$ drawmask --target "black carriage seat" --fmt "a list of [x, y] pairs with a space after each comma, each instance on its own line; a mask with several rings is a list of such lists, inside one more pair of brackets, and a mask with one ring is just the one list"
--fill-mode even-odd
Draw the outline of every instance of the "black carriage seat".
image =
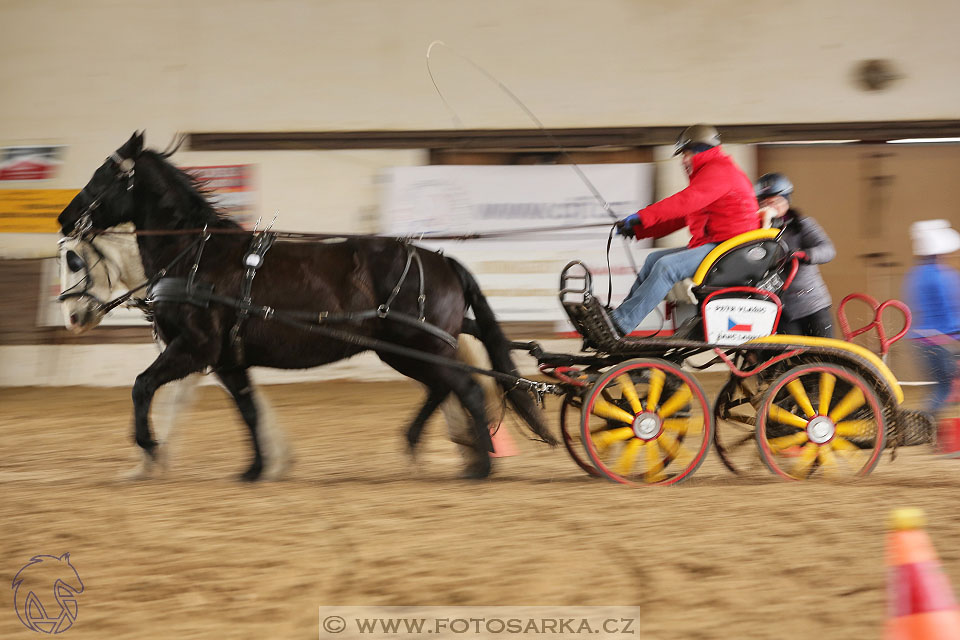
[[[751, 287], [777, 294], [782, 290], [786, 276], [784, 272], [788, 266], [786, 248], [779, 239], [781, 229], [763, 228], [739, 234], [715, 247], [703, 260], [692, 278], [677, 284], [669, 299], [675, 302], [687, 302], [697, 305], [697, 313], [677, 328], [673, 336], [694, 339], [703, 339], [702, 319], [699, 307], [710, 294], [731, 287]], [[736, 293], [738, 297], [753, 297], [748, 293]], [[689, 295], [683, 300], [684, 291]]]
[[[720, 244], [707, 255], [691, 279], [680, 284], [674, 289], [685, 289], [693, 297], [688, 301], [697, 306], [697, 313], [677, 328], [672, 337], [699, 340], [704, 340], [702, 320], [698, 308], [710, 294], [729, 287], [741, 286], [752, 287], [777, 293], [783, 288], [786, 249], [778, 240], [780, 229], [765, 228], [743, 233]], [[584, 339], [584, 349], [591, 348], [606, 352], [618, 351], [627, 341], [614, 326], [606, 310], [592, 292], [592, 275], [581, 261], [572, 261], [566, 265], [561, 273], [560, 286], [560, 301], [572, 324]], [[751, 297], [750, 294], [736, 294], [740, 297]]]
[[783, 279], [770, 276], [777, 276], [786, 256], [786, 248], [778, 239], [781, 230], [770, 228], [764, 228], [740, 234], [720, 244], [709, 253], [699, 266], [692, 279], [694, 295], [700, 300], [713, 292], [726, 287], [741, 286], [754, 287], [769, 290], [776, 294], [783, 287]]

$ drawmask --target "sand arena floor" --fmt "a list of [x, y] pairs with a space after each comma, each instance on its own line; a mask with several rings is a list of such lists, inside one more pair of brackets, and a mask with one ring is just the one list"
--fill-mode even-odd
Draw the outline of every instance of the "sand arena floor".
[[[904, 450], [894, 463], [887, 454], [871, 477], [855, 483], [783, 483], [766, 474], [735, 479], [713, 454], [690, 481], [677, 487], [632, 489], [585, 477], [563, 451], [527, 441], [509, 424], [521, 455], [497, 461], [493, 478], [479, 483], [458, 480], [459, 458], [438, 417], [428, 425], [424, 453], [416, 468], [402, 451], [401, 429], [420, 403], [421, 391], [411, 383], [336, 382], [263, 387], [294, 449], [295, 465], [283, 481], [248, 485], [235, 480], [248, 463], [247, 433], [224, 393], [216, 387], [201, 388], [193, 406], [184, 414], [171, 472], [162, 479], [134, 482], [117, 479], [138, 460], [129, 433], [131, 405], [128, 388], [0, 388], [0, 573], [7, 586], [0, 614], [0, 638], [38, 637], [16, 619], [10, 580], [32, 555], [69, 553], [86, 587], [69, 638], [317, 638], [319, 605], [642, 605], [636, 638], [814, 638], [824, 640], [880, 637], [885, 613], [884, 521], [892, 506], [917, 506], [927, 510], [930, 532], [951, 582], [960, 587], [960, 460], [939, 459], [926, 446]], [[549, 399], [548, 411], [554, 419], [558, 400]]]

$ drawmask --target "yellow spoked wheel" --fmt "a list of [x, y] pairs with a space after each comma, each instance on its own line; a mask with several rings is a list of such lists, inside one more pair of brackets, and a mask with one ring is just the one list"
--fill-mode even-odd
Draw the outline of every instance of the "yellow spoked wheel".
[[613, 481], [625, 484], [675, 484], [691, 476], [706, 457], [713, 435], [713, 422], [703, 390], [693, 377], [669, 362], [653, 359], [635, 359], [616, 365], [603, 374], [584, 397], [581, 413], [581, 441], [590, 460], [598, 472]]
[[787, 480], [802, 480], [819, 476], [830, 478], [856, 477], [869, 474], [878, 462], [885, 444], [885, 426], [879, 399], [871, 387], [857, 374], [847, 368], [835, 365], [801, 365], [790, 370], [775, 380], [765, 394], [757, 418], [757, 441], [761, 457], [772, 472]]

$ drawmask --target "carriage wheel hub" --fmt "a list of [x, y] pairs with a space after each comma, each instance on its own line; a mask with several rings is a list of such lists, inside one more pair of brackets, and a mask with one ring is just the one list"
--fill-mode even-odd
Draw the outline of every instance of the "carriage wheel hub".
[[827, 416], [816, 416], [807, 424], [807, 433], [810, 441], [818, 445], [826, 443], [833, 439], [836, 432], [836, 427], [833, 421]]
[[649, 441], [657, 437], [661, 433], [662, 422], [657, 414], [650, 412], [642, 412], [635, 417], [632, 426], [635, 433], [638, 438]]

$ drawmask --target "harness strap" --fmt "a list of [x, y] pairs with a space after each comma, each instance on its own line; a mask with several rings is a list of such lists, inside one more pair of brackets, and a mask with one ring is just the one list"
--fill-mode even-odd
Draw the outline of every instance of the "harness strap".
[[277, 311], [276, 315], [322, 324], [358, 324], [362, 321], [376, 317], [382, 319], [390, 319], [418, 329], [436, 337], [453, 347], [457, 347], [457, 339], [450, 334], [435, 326], [409, 314], [392, 310], [385, 316], [381, 315], [379, 309], [356, 312], [350, 312], [338, 314], [330, 314], [326, 312], [319, 313], [298, 311]]
[[407, 259], [400, 277], [386, 302], [377, 309], [377, 313], [381, 318], [385, 318], [389, 315], [397, 312], [392, 312], [390, 307], [399, 294], [410, 268], [411, 263], [415, 261], [418, 271], [419, 279], [417, 305], [418, 305], [418, 318], [419, 322], [425, 322], [425, 302], [426, 304], [424, 270], [422, 259], [414, 246], [407, 244]]
[[416, 252], [412, 245], [407, 245], [407, 255], [405, 264], [397, 283], [393, 289], [386, 302], [380, 306], [378, 310], [381, 314], [381, 317], [385, 317], [390, 310], [392, 304], [398, 295], [409, 271], [410, 266]]
[[152, 287], [165, 277], [169, 270], [178, 263], [199, 243], [205, 242], [209, 235], [205, 234], [197, 238], [197, 240], [185, 247], [173, 260], [151, 277], [136, 287], [107, 303], [100, 305], [100, 310], [104, 315], [114, 308], [122, 304], [132, 297], [135, 292]]
[[195, 260], [189, 272], [187, 280], [187, 285], [188, 289], [192, 288], [197, 274], [204, 247], [206, 243], [212, 235], [208, 233], [207, 226], [205, 225], [202, 231]]
[[246, 268], [242, 285], [242, 297], [238, 306], [238, 311], [236, 319], [230, 333], [230, 340], [234, 347], [238, 362], [243, 362], [243, 354], [242, 343], [240, 339], [240, 332], [243, 324], [250, 312], [252, 305], [251, 295], [253, 282], [258, 270], [262, 265], [264, 256], [275, 241], [275, 235], [266, 231], [253, 235], [250, 246], [243, 260]]
[[319, 334], [326, 337], [369, 349], [388, 352], [427, 362], [493, 378], [503, 383], [508, 383], [523, 390], [534, 392], [540, 397], [546, 393], [563, 394], [562, 388], [558, 385], [530, 380], [525, 378], [493, 370], [482, 369], [447, 357], [425, 353], [419, 350], [370, 337], [359, 335], [309, 322], [300, 321], [284, 313], [276, 313], [275, 317], [280, 322]]

